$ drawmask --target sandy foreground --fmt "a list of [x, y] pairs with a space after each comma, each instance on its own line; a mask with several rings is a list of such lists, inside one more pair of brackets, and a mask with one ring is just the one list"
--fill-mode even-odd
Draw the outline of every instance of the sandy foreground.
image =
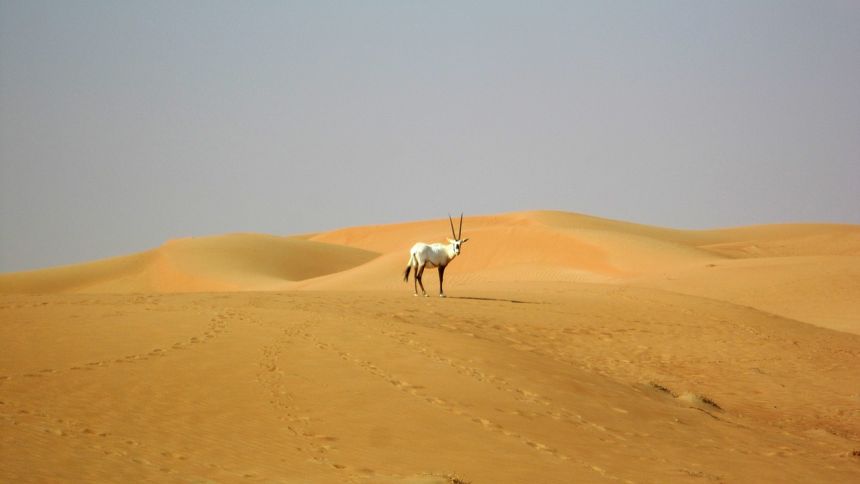
[[372, 483], [769, 482], [860, 482], [860, 226], [812, 224], [760, 226], [708, 231], [678, 231], [557, 212], [524, 212], [465, 219], [463, 236], [471, 238], [445, 274], [446, 299], [439, 298], [436, 271], [424, 273], [429, 298], [412, 297], [413, 281], [401, 281], [410, 246], [416, 241], [439, 241], [450, 235], [447, 220], [352, 228], [294, 238], [244, 234], [176, 240], [148, 252], [72, 266], [0, 276], [0, 482], [211, 482]]

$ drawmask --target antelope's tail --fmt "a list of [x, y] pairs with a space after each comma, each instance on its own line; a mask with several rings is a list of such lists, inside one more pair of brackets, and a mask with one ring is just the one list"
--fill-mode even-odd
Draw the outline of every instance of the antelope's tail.
[[412, 264], [414, 259], [414, 255], [410, 255], [410, 260], [409, 258], [408, 264], [405, 270], [404, 275], [403, 282], [408, 282], [409, 275], [412, 268]]

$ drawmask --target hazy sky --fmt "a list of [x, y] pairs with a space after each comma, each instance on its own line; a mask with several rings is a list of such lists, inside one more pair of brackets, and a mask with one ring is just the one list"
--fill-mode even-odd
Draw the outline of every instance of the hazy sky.
[[240, 231], [291, 234], [350, 226], [444, 217], [448, 213], [482, 214], [531, 209], [558, 209], [663, 226], [697, 228], [789, 221], [860, 222], [860, 1], [776, 1], [412, 2], [16, 1], [0, 0], [0, 271], [14, 271], [119, 255], [154, 247], [169, 238]]

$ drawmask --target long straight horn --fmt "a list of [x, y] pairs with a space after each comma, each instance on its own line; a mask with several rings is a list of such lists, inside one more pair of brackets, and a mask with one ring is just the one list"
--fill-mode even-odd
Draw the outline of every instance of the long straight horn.
[[452, 219], [449, 212], [449, 221], [451, 226], [452, 232], [452, 236], [453, 236], [456, 241], [457, 239], [456, 233], [455, 233]]
[[462, 232], [463, 215], [462, 211], [461, 213], [459, 229], [459, 233], [456, 239], [457, 240], [461, 240]]

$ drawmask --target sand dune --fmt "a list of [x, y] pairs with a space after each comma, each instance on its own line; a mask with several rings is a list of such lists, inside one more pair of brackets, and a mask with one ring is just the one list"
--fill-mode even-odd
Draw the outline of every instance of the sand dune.
[[289, 283], [347, 269], [375, 258], [377, 254], [362, 250], [293, 238], [248, 234], [233, 234], [222, 236], [180, 239], [166, 242], [163, 246], [140, 254], [58, 268], [4, 275], [0, 276], [0, 292], [33, 293], [68, 292], [107, 293], [238, 291], [247, 290], [272, 290], [287, 287]]
[[[533, 280], [572, 280], [598, 282], [655, 270], [670, 265], [682, 265], [713, 258], [713, 253], [679, 243], [669, 235], [676, 232], [578, 215], [548, 212], [525, 212], [496, 216], [466, 218], [464, 234], [470, 240], [464, 247], [464, 254], [470, 254], [455, 261], [457, 270], [447, 274], [456, 283], [459, 278], [475, 282]], [[379, 227], [357, 227], [316, 235], [313, 240], [345, 245], [383, 253], [400, 255], [400, 270], [405, 267], [409, 249], [415, 241], [443, 241], [450, 236], [447, 221], [435, 221]], [[379, 261], [369, 267], [368, 276], [362, 280], [357, 274], [362, 268], [357, 268], [344, 275], [350, 280], [348, 284], [333, 284], [338, 276], [326, 277], [326, 287], [345, 289], [360, 283], [376, 288], [392, 286], [376, 276], [380, 271], [374, 265], [387, 263], [387, 270], [393, 270], [396, 265], [393, 258], [389, 261]]]
[[[692, 280], [686, 291], [718, 298], [718, 293], [691, 279], [714, 280], [714, 287], [742, 288], [743, 293], [759, 279], [762, 284], [793, 277], [791, 270], [776, 273], [774, 267], [795, 265], [807, 268], [795, 274], [798, 279], [815, 279], [816, 268], [837, 276], [831, 280], [842, 294], [854, 283], [853, 257], [860, 256], [860, 230], [857, 226], [814, 224], [758, 226], [706, 231], [686, 231], [640, 225], [563, 212], [537, 211], [467, 218], [465, 235], [470, 239], [448, 276], [452, 284], [528, 281], [631, 282], [670, 289], [684, 284], [661, 284], [664, 279]], [[111, 293], [146, 292], [191, 292], [295, 289], [393, 289], [401, 285], [398, 276], [405, 266], [410, 246], [417, 241], [444, 241], [451, 233], [446, 219], [411, 223], [350, 228], [306, 236], [288, 237], [242, 234], [168, 241], [161, 247], [135, 255], [53, 269], [0, 275], [0, 292], [33, 293], [70, 292]], [[753, 271], [761, 263], [764, 276], [751, 279], [741, 275]], [[736, 272], [743, 280], [739, 286], [728, 281]], [[816, 262], [801, 258], [819, 256]], [[845, 271], [830, 266], [846, 265]]]
[[833, 329], [860, 334], [860, 257], [816, 256], [798, 257], [793, 256], [719, 261], [702, 267], [691, 267], [666, 273], [663, 278], [644, 278], [636, 281], [639, 285], [663, 289], [686, 294], [697, 295], [757, 308], [775, 314]]
[[[635, 285], [723, 300], [838, 330], [860, 333], [860, 226], [823, 224], [788, 224], [691, 231], [654, 227], [564, 212], [534, 211], [466, 218], [464, 256], [454, 262], [445, 279], [449, 289], [522, 282], [579, 282]], [[446, 219], [392, 225], [357, 227], [293, 237], [240, 234], [169, 241], [159, 248], [128, 256], [46, 270], [0, 275], [0, 293], [150, 293], [287, 290], [410, 290], [400, 279], [411, 245], [416, 241], [444, 241], [451, 233]], [[434, 270], [425, 278], [431, 288], [439, 284]]]
[[703, 246], [708, 250], [740, 258], [830, 255], [845, 256], [860, 256], [860, 231], [857, 226], [830, 224], [785, 224], [783, 225], [755, 226], [705, 232], [712, 243]]
[[[759, 226], [705, 231], [686, 231], [639, 225], [562, 212], [525, 212], [499, 216], [466, 218], [466, 235], [471, 239], [446, 276], [449, 287], [469, 287], [476, 284], [534, 281], [594, 282], [639, 285], [729, 301], [840, 330], [860, 333], [860, 282], [857, 269], [860, 252], [860, 226], [813, 224]], [[445, 220], [423, 222], [379, 227], [358, 227], [314, 235], [313, 240], [365, 249], [386, 254], [366, 264], [297, 284], [296, 288], [325, 290], [376, 289], [393, 290], [402, 285], [394, 276], [405, 267], [407, 252], [413, 241], [445, 240]], [[438, 282], [432, 271], [427, 278], [431, 287]]]
[[[55, 269], [0, 275], [0, 478], [5, 482], [116, 482], [121, 481], [351, 483], [785, 482], [860, 482], [860, 369], [860, 227], [844, 225], [778, 225], [695, 231], [665, 229], [560, 212], [522, 212], [465, 218], [463, 234], [471, 239], [445, 275], [449, 299], [412, 297], [411, 285], [401, 282], [409, 248], [416, 240], [439, 241], [450, 235], [447, 219], [349, 229], [292, 237], [241, 234], [178, 240], [139, 254]], [[424, 285], [434, 294], [439, 280], [428, 271]]]

